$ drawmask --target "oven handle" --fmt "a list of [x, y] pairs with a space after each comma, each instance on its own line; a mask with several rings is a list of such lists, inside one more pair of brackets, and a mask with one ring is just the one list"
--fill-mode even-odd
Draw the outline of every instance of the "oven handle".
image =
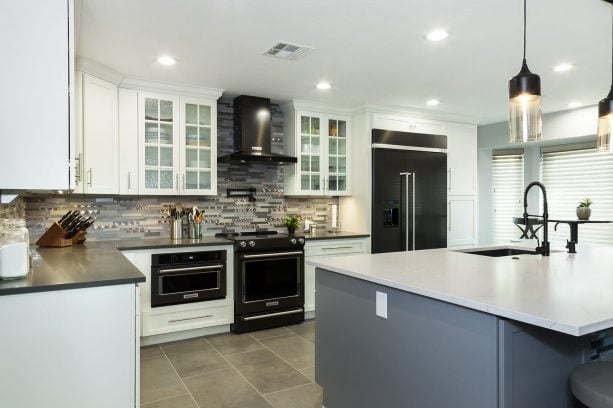
[[194, 267], [179, 268], [169, 269], [161, 269], [157, 272], [160, 274], [176, 272], [192, 271], [201, 270], [223, 269], [224, 265], [219, 264], [219, 265], [206, 266]]
[[255, 254], [247, 254], [242, 256], [243, 259], [253, 259], [264, 258], [281, 256], [302, 255], [303, 255], [303, 251], [295, 251], [293, 252], [281, 252], [277, 253]]
[[272, 317], [287, 315], [299, 313], [303, 312], [303, 308], [295, 310], [279, 312], [261, 315], [246, 317], [242, 320], [246, 321], [257, 320]]

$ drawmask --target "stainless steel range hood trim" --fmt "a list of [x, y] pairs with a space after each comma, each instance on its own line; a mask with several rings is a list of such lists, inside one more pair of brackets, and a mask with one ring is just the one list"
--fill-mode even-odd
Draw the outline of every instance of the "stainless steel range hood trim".
[[259, 154], [254, 154], [243, 152], [234, 152], [227, 155], [218, 156], [218, 162], [223, 163], [237, 163], [241, 164], [250, 163], [267, 163], [280, 165], [297, 163], [297, 158], [295, 157], [282, 155], [273, 153]]

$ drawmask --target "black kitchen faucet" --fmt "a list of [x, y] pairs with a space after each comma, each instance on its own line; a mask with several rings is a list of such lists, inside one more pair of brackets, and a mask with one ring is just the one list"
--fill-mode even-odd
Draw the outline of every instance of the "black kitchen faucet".
[[[538, 186], [542, 190], [543, 200], [544, 201], [543, 208], [543, 216], [539, 216], [543, 218], [543, 242], [538, 244], [537, 248], [534, 250], [538, 253], [544, 256], [550, 256], [550, 244], [548, 240], [548, 218], [549, 220], [547, 195], [545, 187], [542, 183], [538, 182], [531, 182], [526, 188], [524, 192], [524, 214], [523, 212], [524, 223], [527, 227], [529, 224], [528, 216], [539, 217], [536, 215], [529, 215], [527, 208], [528, 207], [527, 200], [529, 190], [534, 186]], [[538, 243], [538, 237], [537, 240]]]

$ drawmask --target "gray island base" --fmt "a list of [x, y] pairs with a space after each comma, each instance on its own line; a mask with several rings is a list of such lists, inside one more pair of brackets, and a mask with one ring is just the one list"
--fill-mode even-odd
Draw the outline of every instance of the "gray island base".
[[[490, 314], [318, 268], [316, 275], [316, 380], [324, 389], [324, 407], [329, 408], [393, 408], [397, 407], [410, 408], [510, 408], [559, 408], [576, 406], [568, 386], [568, 378], [573, 368], [587, 360], [589, 336], [578, 337], [506, 319]], [[387, 293], [387, 319], [375, 316], [376, 291]]]

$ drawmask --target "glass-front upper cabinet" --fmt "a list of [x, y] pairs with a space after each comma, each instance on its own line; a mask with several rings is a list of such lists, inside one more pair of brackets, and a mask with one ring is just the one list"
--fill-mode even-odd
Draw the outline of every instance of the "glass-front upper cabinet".
[[321, 196], [333, 196], [350, 195], [350, 120], [348, 116], [305, 111], [297, 109], [285, 116], [290, 118], [287, 130], [286, 153], [297, 156], [298, 164], [285, 167], [285, 195]]
[[217, 115], [216, 101], [212, 100], [185, 98], [181, 98], [182, 117], [181, 124], [181, 174], [182, 192], [187, 195], [204, 195], [217, 194], [217, 171], [216, 119]]
[[141, 176], [139, 194], [178, 194], [178, 152], [176, 146], [176, 141], [178, 126], [178, 98], [167, 96], [141, 93], [139, 99], [139, 142], [140, 148], [139, 165]]

